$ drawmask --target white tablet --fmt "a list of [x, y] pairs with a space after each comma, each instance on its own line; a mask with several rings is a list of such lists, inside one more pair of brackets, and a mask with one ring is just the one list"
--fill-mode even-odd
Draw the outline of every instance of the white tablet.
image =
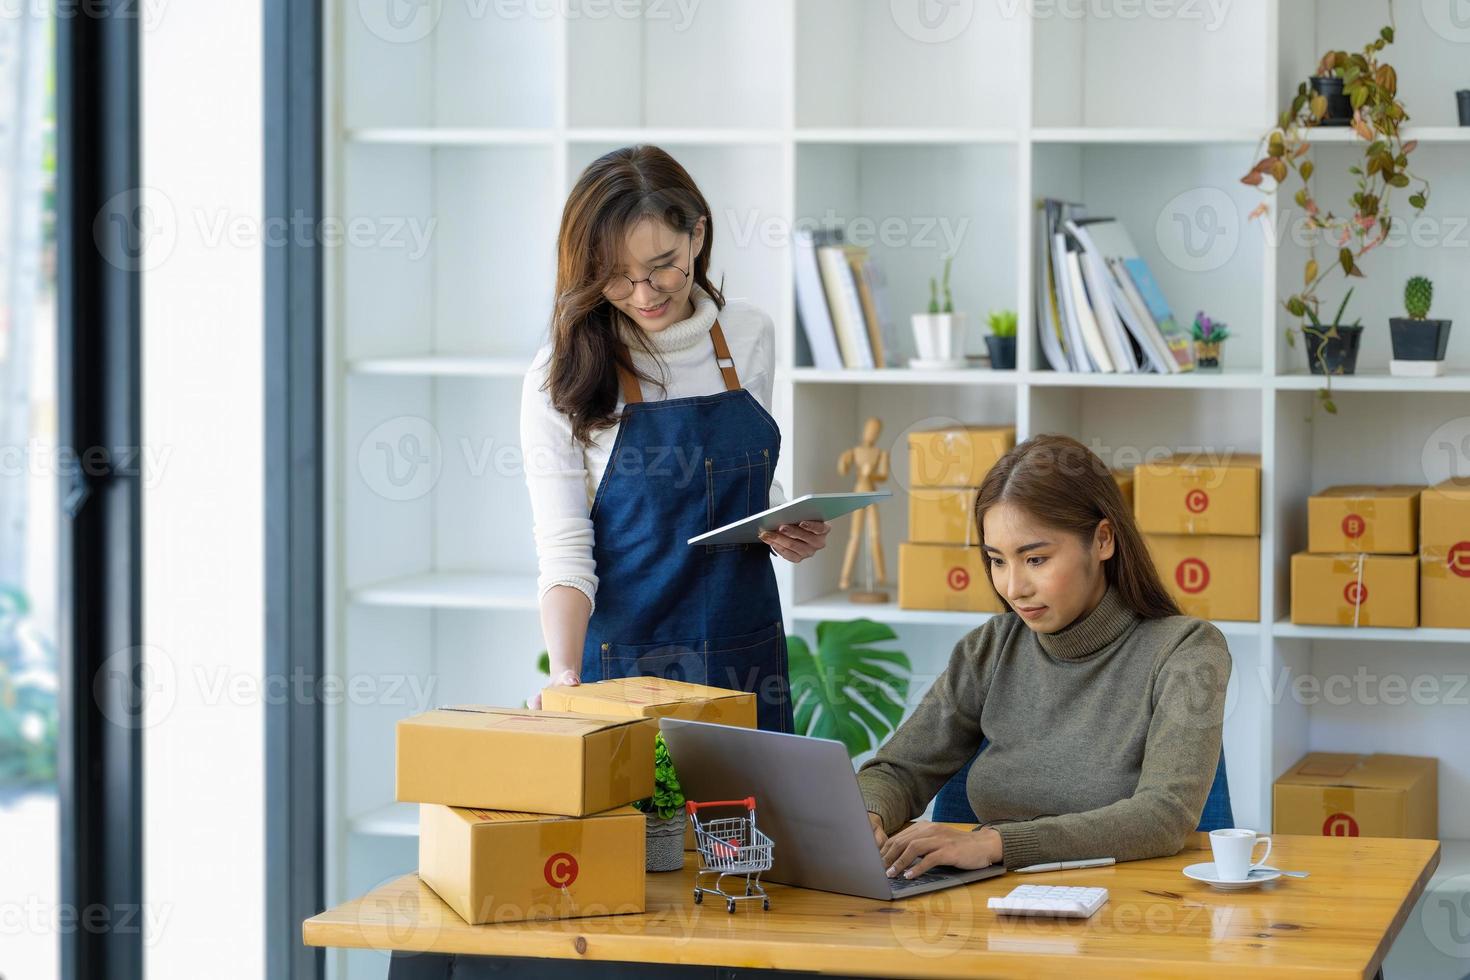
[[892, 491], [885, 490], [870, 492], [844, 492], [807, 494], [737, 521], [688, 539], [687, 544], [760, 543], [759, 532], [802, 521], [829, 521], [859, 509], [866, 505], [892, 496]]

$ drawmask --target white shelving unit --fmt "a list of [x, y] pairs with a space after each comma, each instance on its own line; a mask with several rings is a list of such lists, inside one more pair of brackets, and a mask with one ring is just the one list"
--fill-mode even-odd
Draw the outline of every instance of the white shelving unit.
[[[331, 4], [327, 192], [331, 212], [367, 222], [368, 234], [328, 252], [329, 670], [378, 693], [329, 708], [328, 901], [336, 902], [415, 865], [413, 809], [393, 803], [393, 722], [430, 704], [461, 700], [518, 703], [539, 684], [534, 551], [518, 446], [519, 382], [547, 332], [560, 208], [580, 168], [620, 144], [657, 142], [685, 164], [712, 203], [715, 282], [771, 312], [779, 334], [774, 410], [784, 432], [778, 479], [800, 492], [848, 489], [834, 462], [870, 414], [883, 418], [897, 496], [882, 512], [891, 588], [906, 527], [905, 432], [951, 421], [1014, 423], [1022, 437], [1051, 430], [1076, 435], [1117, 466], [1163, 448], [1262, 453], [1264, 460], [1260, 621], [1223, 624], [1235, 662], [1225, 734], [1234, 807], [1240, 824], [1269, 828], [1271, 781], [1307, 749], [1395, 750], [1441, 757], [1441, 835], [1470, 839], [1470, 772], [1462, 706], [1312, 701], [1292, 694], [1294, 678], [1356, 674], [1445, 677], [1470, 670], [1470, 631], [1305, 628], [1289, 625], [1288, 556], [1305, 545], [1305, 496], [1336, 481], [1424, 482], [1429, 439], [1470, 416], [1470, 278], [1464, 275], [1467, 233], [1448, 216], [1470, 214], [1466, 129], [1455, 128], [1453, 98], [1470, 45], [1399, 2], [1398, 40], [1389, 50], [1421, 142], [1414, 161], [1432, 183], [1431, 232], [1371, 255], [1354, 297], [1367, 329], [1357, 376], [1335, 380], [1339, 416], [1321, 414], [1302, 350], [1286, 346], [1277, 298], [1301, 273], [1287, 198], [1265, 220], [1247, 221], [1261, 195], [1238, 182], [1278, 109], [1327, 46], [1358, 47], [1377, 33], [1385, 6], [1378, 0], [1239, 0], [1210, 22], [1210, 5], [1180, 5], [1190, 15], [1102, 17], [1090, 8], [954, 4], [934, 23], [881, 0], [703, 0], [684, 23], [681, 5], [649, 4], [643, 16], [547, 16], [556, 5], [420, 5], [406, 24], [374, 19], [362, 4]], [[1233, 327], [1224, 373], [1176, 377], [1072, 375], [1045, 371], [1031, 327], [1033, 203], [1040, 196], [1062, 196], [1124, 220], [1182, 320], [1201, 307]], [[983, 313], [1012, 307], [1022, 322], [1017, 372], [814, 369], [795, 321], [788, 232], [794, 221], [845, 224], [852, 240], [866, 232], [887, 275], [901, 357], [914, 353], [906, 326], [952, 247], [955, 304], [971, 316], [970, 353], [980, 353]], [[957, 640], [987, 617], [850, 604], [835, 592], [845, 533], [800, 567], [777, 563], [789, 630], [809, 636], [818, 620], [868, 616], [893, 625], [914, 663], [917, 701]], [[1403, 278], [1416, 272], [1436, 280], [1435, 312], [1456, 319], [1447, 377], [1421, 380], [1388, 377], [1387, 317], [1397, 310]], [[1319, 196], [1344, 199], [1351, 135], [1326, 130], [1314, 148]], [[381, 975], [381, 956], [333, 954], [333, 975]]]

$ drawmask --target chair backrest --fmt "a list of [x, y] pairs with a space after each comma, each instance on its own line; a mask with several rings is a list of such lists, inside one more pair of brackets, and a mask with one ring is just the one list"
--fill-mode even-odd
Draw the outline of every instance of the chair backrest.
[[[988, 746], [988, 740], [983, 740], [973, 757], [939, 790], [934, 800], [933, 819], [937, 822], [973, 823], [979, 822], [968, 801], [966, 786], [968, 773], [975, 758]], [[1235, 826], [1230, 798], [1224, 754], [1222, 750], [1215, 775], [1196, 830], [1203, 832]]]

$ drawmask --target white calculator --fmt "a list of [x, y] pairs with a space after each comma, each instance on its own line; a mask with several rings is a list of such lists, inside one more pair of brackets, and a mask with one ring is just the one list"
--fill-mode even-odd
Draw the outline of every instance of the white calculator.
[[1094, 914], [1108, 899], [1108, 889], [1099, 887], [1057, 886], [1027, 884], [1018, 886], [1004, 897], [992, 897], [988, 899], [988, 907], [1002, 914], [1086, 918]]

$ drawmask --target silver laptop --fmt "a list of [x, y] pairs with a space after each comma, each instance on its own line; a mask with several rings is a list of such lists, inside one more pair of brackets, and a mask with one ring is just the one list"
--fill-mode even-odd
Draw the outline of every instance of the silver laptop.
[[[887, 877], [846, 747], [838, 741], [667, 718], [659, 722], [686, 798], [698, 801], [756, 798], [756, 826], [773, 839], [773, 867], [761, 876], [764, 880], [881, 900], [894, 900], [1004, 874], [1003, 864], [972, 870], [938, 866], [912, 880]], [[710, 818], [734, 815], [723, 811], [710, 811]]]

